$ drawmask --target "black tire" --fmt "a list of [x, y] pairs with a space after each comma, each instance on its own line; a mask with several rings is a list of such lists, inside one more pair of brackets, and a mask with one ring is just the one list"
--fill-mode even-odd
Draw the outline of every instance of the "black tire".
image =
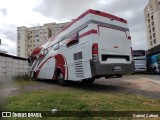
[[122, 78], [123, 75], [117, 75], [118, 78]]
[[109, 76], [105, 76], [105, 79], [109, 79]]
[[83, 82], [81, 83], [86, 84], [91, 84], [96, 80], [94, 79], [85, 79], [81, 81]]
[[154, 74], [154, 71], [152, 67], [151, 67], [149, 71], [151, 73], [149, 74]]
[[58, 81], [58, 83], [60, 86], [64, 86], [68, 83], [67, 82], [65, 79], [64, 81], [64, 77], [62, 73], [60, 72], [57, 77]]

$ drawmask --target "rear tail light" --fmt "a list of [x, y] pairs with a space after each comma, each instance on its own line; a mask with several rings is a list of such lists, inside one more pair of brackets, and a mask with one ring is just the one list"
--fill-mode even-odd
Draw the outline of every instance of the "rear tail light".
[[92, 47], [92, 57], [94, 61], [98, 61], [99, 60], [98, 49], [98, 44], [96, 43], [94, 43]]
[[128, 36], [128, 40], [131, 40], [131, 36]]

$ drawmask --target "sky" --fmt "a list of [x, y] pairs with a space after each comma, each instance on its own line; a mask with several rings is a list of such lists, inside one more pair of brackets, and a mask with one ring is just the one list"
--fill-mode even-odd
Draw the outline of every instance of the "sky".
[[16, 55], [17, 53], [17, 27], [22, 26], [30, 27], [42, 25], [45, 23], [55, 22], [60, 23], [66, 22], [70, 22], [71, 20], [76, 18], [87, 10], [89, 9], [93, 9], [109, 13], [118, 16], [127, 20], [129, 26], [130, 32], [132, 39], [132, 45], [133, 49], [147, 49], [147, 41], [145, 25], [144, 16], [144, 9], [147, 4], [149, 0], [0, 0], [0, 38], [2, 41], [2, 45], [0, 45], [0, 50], [2, 50], [6, 51], [10, 54]]

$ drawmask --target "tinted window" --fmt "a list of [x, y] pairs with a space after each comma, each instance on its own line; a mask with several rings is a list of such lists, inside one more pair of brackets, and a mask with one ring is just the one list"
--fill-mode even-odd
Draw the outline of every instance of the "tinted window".
[[69, 47], [74, 45], [78, 43], [79, 42], [78, 39], [78, 33], [76, 33], [72, 35], [65, 40], [67, 41], [66, 44], [67, 42], [66, 46]]
[[133, 57], [145, 56], [145, 50], [134, 50], [133, 53]]

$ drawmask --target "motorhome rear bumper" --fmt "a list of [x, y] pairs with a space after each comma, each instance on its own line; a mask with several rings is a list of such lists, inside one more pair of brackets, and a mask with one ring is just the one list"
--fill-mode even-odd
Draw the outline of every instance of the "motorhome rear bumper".
[[[108, 76], [121, 75], [130, 74], [134, 73], [135, 69], [133, 60], [130, 64], [102, 64], [98, 61], [96, 62], [92, 60], [90, 61], [91, 69], [92, 77], [103, 77]], [[115, 70], [116, 65], [117, 66], [119, 66], [122, 68], [119, 70]]]

